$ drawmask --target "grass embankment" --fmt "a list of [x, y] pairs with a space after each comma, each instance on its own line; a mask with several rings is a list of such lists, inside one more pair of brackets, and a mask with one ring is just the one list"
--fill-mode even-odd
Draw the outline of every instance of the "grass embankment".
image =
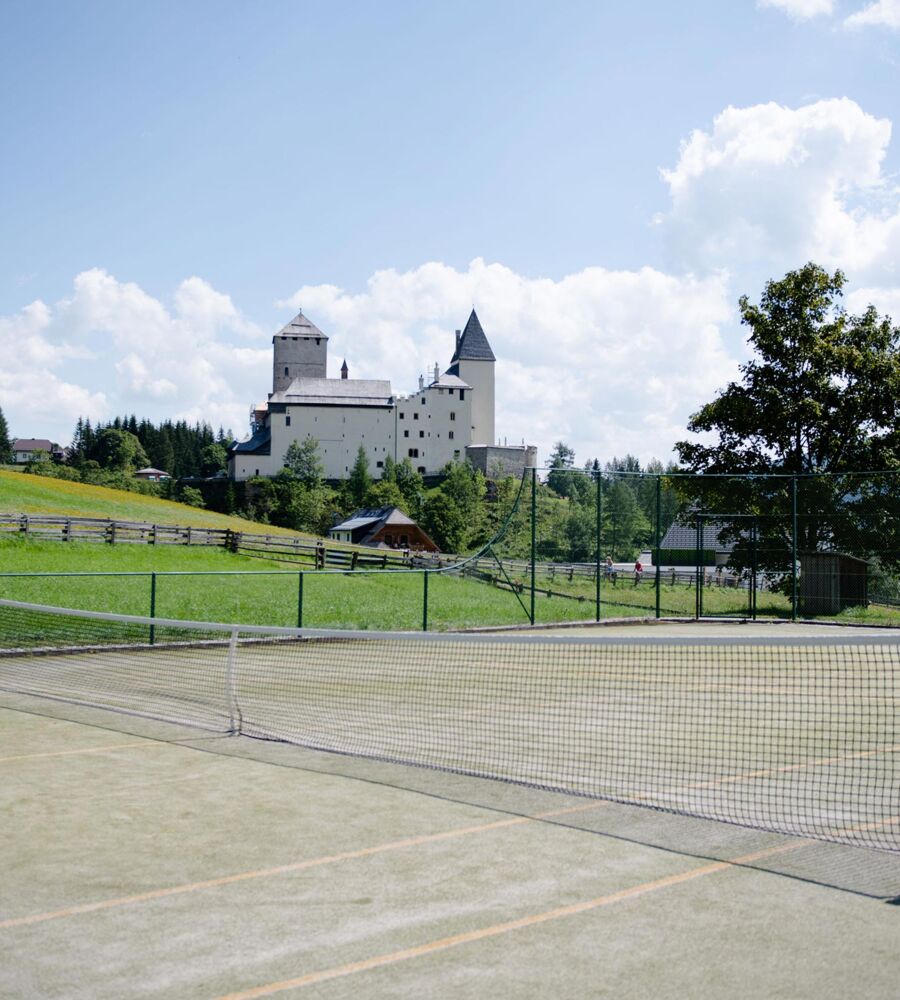
[[15, 514], [25, 513], [102, 518], [197, 527], [228, 528], [239, 531], [275, 534], [297, 535], [302, 534], [273, 526], [257, 524], [238, 517], [230, 516], [175, 502], [132, 492], [16, 472], [0, 470], [0, 511]]

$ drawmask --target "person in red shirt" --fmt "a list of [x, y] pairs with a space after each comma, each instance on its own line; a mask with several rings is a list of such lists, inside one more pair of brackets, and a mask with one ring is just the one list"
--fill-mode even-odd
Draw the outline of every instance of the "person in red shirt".
[[641, 582], [643, 574], [643, 568], [642, 564], [639, 558], [635, 561], [634, 570], [634, 586], [637, 586]]

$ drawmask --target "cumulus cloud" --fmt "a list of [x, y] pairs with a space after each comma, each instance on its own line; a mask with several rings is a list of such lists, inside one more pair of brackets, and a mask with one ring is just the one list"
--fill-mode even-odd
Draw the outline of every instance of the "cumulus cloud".
[[784, 12], [792, 19], [798, 21], [805, 21], [819, 16], [832, 14], [834, 10], [834, 0], [758, 0], [758, 6], [764, 8], [775, 8]]
[[474, 303], [496, 357], [497, 434], [516, 444], [523, 438], [538, 445], [544, 459], [555, 441], [564, 440], [575, 448], [579, 460], [631, 452], [647, 459], [655, 455], [667, 458], [691, 411], [735, 374], [736, 361], [724, 342], [720, 328], [734, 317], [725, 280], [720, 273], [703, 279], [674, 277], [646, 267], [638, 271], [614, 271], [592, 267], [556, 281], [522, 276], [503, 265], [476, 259], [463, 271], [435, 262], [404, 272], [385, 270], [372, 276], [365, 291], [354, 295], [332, 285], [304, 286], [281, 305], [300, 307], [331, 337], [329, 347], [333, 365], [346, 355], [351, 377], [391, 377], [396, 392], [415, 388], [418, 373], [447, 367], [454, 345], [453, 329], [463, 326]]
[[876, 26], [900, 29], [900, 0], [877, 0], [846, 18], [843, 24], [850, 29]]
[[[220, 424], [241, 433], [246, 425], [249, 400], [263, 395], [271, 364], [260, 330], [241, 315], [229, 298], [198, 277], [188, 278], [177, 287], [170, 308], [132, 282], [122, 282], [102, 269], [92, 269], [75, 276], [72, 294], [52, 307], [37, 300], [13, 316], [0, 317], [0, 351], [6, 360], [0, 373], [0, 403], [19, 436], [47, 436], [67, 444], [78, 416], [99, 420], [126, 413]], [[259, 346], [234, 345], [249, 339]]]
[[[860, 313], [869, 303], [900, 318], [900, 192], [883, 168], [892, 126], [845, 98], [791, 108], [770, 104], [728, 109], [686, 138], [674, 165], [661, 172], [671, 204], [657, 219], [670, 255], [666, 270], [586, 268], [556, 280], [519, 274], [504, 265], [477, 259], [464, 269], [433, 261], [405, 271], [377, 270], [362, 290], [345, 290], [333, 284], [306, 285], [279, 303], [285, 322], [299, 306], [328, 334], [331, 377], [346, 356], [352, 378], [389, 378], [398, 393], [415, 389], [418, 374], [446, 367], [454, 346], [453, 334], [475, 305], [497, 357], [497, 434], [538, 445], [544, 458], [557, 439], [574, 446], [580, 461], [631, 451], [643, 458], [668, 456], [690, 414], [732, 378], [746, 351], [734, 304], [741, 291], [757, 298], [764, 281], [811, 260], [844, 270], [851, 281], [847, 308]], [[183, 281], [165, 302], [99, 268], [77, 274], [70, 295], [51, 306], [38, 299], [14, 315], [0, 317], [0, 402], [15, 434], [68, 440], [77, 415], [103, 420], [119, 413], [201, 421], [245, 431], [249, 404], [264, 399], [271, 386], [271, 329], [261, 329], [243, 315], [228, 295], [196, 276]]]
[[722, 266], [754, 276], [785, 270], [811, 258], [830, 266], [840, 266], [857, 279], [882, 282], [889, 271], [893, 279], [900, 248], [900, 193], [881, 170], [891, 136], [891, 122], [869, 115], [853, 101], [845, 98], [821, 101], [795, 109], [771, 103], [744, 108], [729, 107], [716, 117], [710, 131], [697, 130], [683, 143], [676, 166], [661, 173], [671, 193], [671, 209], [659, 217], [675, 266], [701, 270]]

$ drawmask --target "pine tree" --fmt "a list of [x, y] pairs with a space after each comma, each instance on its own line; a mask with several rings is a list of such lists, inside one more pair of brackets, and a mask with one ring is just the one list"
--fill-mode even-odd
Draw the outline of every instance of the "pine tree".
[[354, 504], [358, 507], [362, 506], [373, 482], [372, 478], [369, 472], [369, 461], [364, 446], [360, 445], [355, 463], [351, 470], [348, 483], [350, 496]]
[[12, 462], [13, 458], [11, 442], [9, 436], [7, 422], [0, 407], [0, 464], [8, 464]]

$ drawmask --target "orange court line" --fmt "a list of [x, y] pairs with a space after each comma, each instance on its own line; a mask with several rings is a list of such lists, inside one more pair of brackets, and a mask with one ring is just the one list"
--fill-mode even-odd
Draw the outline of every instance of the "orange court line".
[[458, 946], [508, 933], [614, 904], [740, 865], [748, 864], [776, 854], [807, 846], [809, 841], [797, 841], [763, 850], [727, 861], [717, 862], [641, 884], [589, 900], [567, 905], [498, 924], [440, 939], [417, 946], [332, 968], [220, 996], [215, 1000], [252, 1000], [286, 990], [312, 985], [393, 964], [418, 958]]
[[0, 757], [0, 763], [31, 759], [65, 756], [83, 754], [100, 753], [111, 750], [162, 745], [158, 741], [148, 740], [143, 740], [139, 742], [135, 742], [92, 747], [72, 750], [34, 753]]
[[484, 824], [417, 836], [370, 847], [257, 870], [243, 872], [175, 886], [68, 907], [63, 909], [8, 919], [0, 921], [0, 930], [119, 907], [271, 876], [295, 872], [338, 862], [360, 859], [395, 850], [448, 840], [473, 834], [511, 827], [566, 814], [600, 808], [607, 803], [601, 801], [587, 803], [529, 816], [508, 818]]

